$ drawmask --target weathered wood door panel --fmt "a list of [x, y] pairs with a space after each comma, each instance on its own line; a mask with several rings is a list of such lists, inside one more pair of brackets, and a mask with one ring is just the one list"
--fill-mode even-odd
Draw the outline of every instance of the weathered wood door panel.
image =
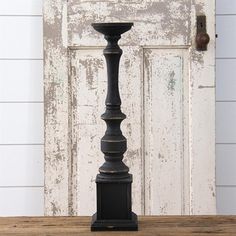
[[189, 200], [185, 191], [184, 186], [188, 186], [189, 182], [184, 177], [185, 172], [189, 171], [184, 167], [188, 160], [188, 145], [184, 143], [188, 136], [187, 132], [188, 122], [188, 111], [184, 105], [184, 100], [187, 100], [188, 94], [188, 61], [186, 49], [172, 49], [171, 51], [167, 49], [144, 49], [144, 69], [145, 97], [144, 115], [145, 119], [144, 127], [145, 131], [145, 165], [146, 213], [157, 214], [182, 214], [187, 213], [188, 205]]
[[[74, 190], [73, 194], [75, 199], [73, 207], [75, 211], [82, 215], [91, 214], [95, 209], [95, 180], [98, 168], [104, 163], [100, 149], [100, 140], [105, 132], [105, 126], [100, 117], [104, 110], [104, 98], [106, 97], [107, 79], [105, 62], [100, 49], [94, 49], [80, 49], [71, 51], [71, 80], [73, 91], [73, 113], [72, 130], [74, 134], [72, 139], [73, 153], [72, 159], [76, 162], [77, 169], [75, 169]], [[127, 101], [122, 110], [126, 113], [129, 118], [124, 121], [122, 125], [123, 133], [128, 139], [128, 148], [125, 160], [134, 175], [133, 190], [135, 194], [133, 200], [135, 209], [141, 213], [141, 194], [143, 185], [142, 170], [141, 141], [142, 136], [141, 123], [141, 101], [142, 87], [140, 78], [142, 78], [141, 61], [141, 53], [138, 47], [123, 47], [124, 56], [121, 62], [120, 76], [124, 78], [120, 83], [122, 99]], [[133, 95], [137, 99], [131, 99]]]
[[90, 1], [70, 0], [68, 6], [68, 45], [75, 45], [87, 46], [96, 45], [105, 45], [103, 37], [94, 32], [93, 28], [89, 27], [92, 22], [113, 22], [128, 21], [136, 23], [134, 28], [122, 37], [120, 44], [135, 45], [155, 45], [172, 45], [189, 45], [191, 40], [191, 23], [192, 9], [193, 5], [191, 0], [180, 0], [168, 1], [156, 0], [147, 0], [143, 1], [135, 0], [131, 1], [127, 0], [103, 1]]
[[[114, 22], [127, 21], [134, 22], [134, 28], [123, 36], [120, 43], [123, 50], [120, 69], [120, 87], [122, 102], [122, 109], [127, 116], [122, 125], [122, 130], [128, 141], [128, 149], [125, 155], [125, 161], [134, 177], [133, 188], [133, 209], [139, 214], [215, 214], [214, 124], [214, 0], [176, 0], [172, 1], [152, 0], [111, 0], [103, 1], [73, 0], [69, 1], [61, 0], [50, 1], [46, 0], [44, 10], [45, 80], [45, 215], [90, 215], [95, 212], [95, 178], [99, 167], [103, 162], [103, 156], [100, 150], [100, 139], [105, 131], [105, 124], [99, 117], [104, 112], [106, 91], [106, 68], [102, 50], [105, 45], [102, 36], [94, 31], [90, 25], [94, 22]], [[211, 40], [207, 52], [196, 52], [194, 43], [196, 34], [196, 17], [199, 13], [207, 16], [208, 30]]]

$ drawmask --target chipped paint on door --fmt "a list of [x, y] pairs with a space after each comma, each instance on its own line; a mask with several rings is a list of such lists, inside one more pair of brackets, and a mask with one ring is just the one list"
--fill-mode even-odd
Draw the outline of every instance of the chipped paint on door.
[[[79, 214], [82, 215], [92, 214], [95, 210], [96, 201], [95, 196], [95, 179], [99, 168], [104, 161], [103, 155], [100, 149], [100, 140], [105, 131], [105, 126], [100, 117], [105, 108], [104, 99], [106, 95], [107, 79], [105, 63], [103, 56], [100, 49], [94, 48], [93, 50], [89, 49], [84, 49], [72, 50], [71, 55], [71, 67], [74, 68], [71, 78], [73, 94], [73, 113], [75, 116], [72, 122], [73, 132], [76, 133], [75, 137], [72, 141], [76, 153], [73, 158], [77, 164], [76, 187], [75, 193], [77, 206], [75, 206]], [[136, 211], [141, 213], [142, 179], [141, 133], [141, 97], [142, 90], [140, 77], [142, 73], [140, 68], [141, 62], [141, 57], [142, 53], [138, 47], [123, 47], [124, 54], [121, 60], [120, 80], [121, 94], [122, 100], [126, 101], [122, 105], [122, 110], [126, 113], [128, 118], [123, 122], [122, 127], [123, 132], [128, 140], [128, 149], [125, 156], [124, 162], [130, 167], [130, 171], [134, 174], [134, 181], [132, 186], [133, 190], [133, 206]], [[132, 99], [133, 96], [137, 99]]]
[[[128, 141], [128, 149], [125, 155], [125, 160], [134, 176], [133, 193], [133, 208], [139, 214], [215, 214], [215, 165], [214, 146], [215, 128], [214, 95], [215, 91], [214, 76], [214, 0], [176, 0], [172, 1], [154, 0], [106, 0], [102, 1], [88, 0], [45, 0], [44, 7], [45, 93], [45, 215], [91, 215], [95, 210], [95, 177], [104, 158], [100, 150], [100, 140], [105, 130], [105, 125], [100, 116], [104, 111], [104, 103], [106, 91], [106, 70], [102, 50], [105, 40], [89, 26], [93, 22], [109, 22], [132, 21], [135, 27], [121, 39], [121, 46], [124, 51], [121, 61], [120, 74], [120, 87], [123, 104], [122, 109], [128, 118], [122, 123], [122, 129]], [[197, 52], [194, 45], [196, 33], [196, 17], [204, 13], [207, 17], [207, 30], [211, 38], [207, 52]]]
[[104, 45], [104, 41], [101, 35], [95, 32], [89, 25], [94, 22], [120, 22], [118, 21], [134, 22], [135, 26], [131, 31], [123, 36], [120, 44], [135, 45], [186, 45], [190, 44], [190, 39], [191, 23], [190, 19], [191, 15], [191, 7], [192, 5], [190, 0], [180, 0], [170, 1], [156, 0], [134, 1], [130, 2], [129, 0], [117, 1], [104, 1], [82, 2], [79, 0], [70, 0], [68, 7], [68, 39], [70, 45], [90, 46], [93, 45]]
[[188, 66], [187, 49], [177, 49], [173, 50], [159, 49], [144, 49], [144, 76], [145, 92], [144, 96], [145, 100], [144, 111], [145, 123], [144, 127], [145, 133], [145, 190], [145, 214], [170, 214], [177, 215], [186, 213], [185, 203], [189, 200], [184, 198], [184, 190], [183, 186], [187, 186], [188, 182], [186, 183], [184, 177], [184, 163], [187, 158], [185, 149], [189, 147], [184, 145], [184, 141], [188, 136], [185, 132], [187, 124], [184, 119], [188, 116], [188, 111], [184, 110], [183, 101], [189, 92], [184, 90], [184, 83], [188, 83]]
[[45, 129], [45, 192], [44, 196], [45, 208], [45, 215], [65, 215], [69, 214], [68, 202], [69, 193], [68, 189], [69, 181], [68, 156], [70, 156], [68, 117], [68, 100], [69, 96], [68, 89], [67, 44], [63, 39], [66, 34], [66, 30], [63, 27], [67, 12], [67, 1], [46, 1], [44, 3], [44, 99]]

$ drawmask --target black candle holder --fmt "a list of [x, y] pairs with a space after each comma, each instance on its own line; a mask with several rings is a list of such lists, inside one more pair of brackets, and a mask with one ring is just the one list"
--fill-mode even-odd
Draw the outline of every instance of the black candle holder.
[[97, 192], [97, 213], [94, 214], [92, 218], [91, 231], [115, 231], [122, 230], [133, 231], [138, 230], [137, 215], [132, 212], [131, 203], [131, 193], [132, 175], [128, 173], [130, 169], [123, 163], [123, 155], [127, 149], [127, 140], [122, 134], [120, 127], [121, 122], [127, 117], [122, 113], [120, 108], [121, 102], [119, 91], [118, 77], [119, 73], [119, 63], [122, 51], [118, 44], [118, 40], [120, 39], [122, 34], [131, 29], [134, 23], [95, 23], [91, 25], [95, 30], [105, 35], [105, 39], [109, 42], [103, 52], [106, 59], [108, 79], [108, 87], [106, 101], [106, 112], [100, 117], [106, 122], [107, 128], [105, 134], [101, 140], [101, 149], [105, 156], [105, 162], [99, 169], [99, 173], [96, 178]]

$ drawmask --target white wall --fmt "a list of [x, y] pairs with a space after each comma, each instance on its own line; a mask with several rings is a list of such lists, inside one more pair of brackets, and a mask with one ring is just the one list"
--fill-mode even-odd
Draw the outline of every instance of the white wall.
[[[43, 87], [42, 10], [42, 0], [10, 0], [1, 2], [0, 9], [0, 115], [0, 216], [23, 215], [43, 215], [43, 108]], [[217, 206], [219, 214], [236, 214], [236, 90], [236, 0], [217, 0], [217, 57], [216, 61], [217, 67], [217, 76], [216, 87], [217, 91], [216, 104], [216, 118], [217, 132], [216, 143], [217, 165]]]
[[217, 163], [216, 162], [217, 171], [216, 169], [217, 185], [217, 204], [218, 214], [236, 214], [236, 0], [217, 0], [216, 31], [218, 35], [217, 41], [216, 60], [217, 69], [216, 74], [216, 151], [216, 157]]
[[0, 2], [0, 115], [0, 216], [27, 215], [43, 215], [43, 187], [44, 183], [43, 176], [43, 74], [42, 23], [42, 0], [8, 0]]

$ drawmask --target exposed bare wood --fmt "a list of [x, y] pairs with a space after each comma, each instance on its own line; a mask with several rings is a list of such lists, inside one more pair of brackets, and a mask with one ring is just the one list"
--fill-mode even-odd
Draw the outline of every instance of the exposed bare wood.
[[[214, 17], [215, 13], [215, 1], [195, 0], [195, 7], [196, 15], [206, 14], [207, 18], [207, 31], [210, 36], [211, 40], [207, 51], [199, 52], [195, 50], [194, 44], [196, 33], [196, 29], [194, 23], [192, 26], [192, 38], [193, 46], [190, 50], [190, 72], [191, 70], [189, 85], [189, 122], [190, 126], [189, 131], [189, 143], [190, 165], [190, 171], [191, 175], [190, 182], [190, 214], [216, 214], [216, 210], [215, 171], [215, 29], [214, 27], [215, 21]], [[196, 17], [193, 13], [193, 17], [192, 21], [196, 21]]]
[[120, 1], [116, 0], [110, 1], [90, 1], [70, 0], [68, 7], [68, 41], [70, 45], [90, 46], [91, 45], [105, 45], [101, 35], [95, 33], [91, 27], [87, 27], [93, 22], [118, 22], [123, 21], [130, 22], [134, 22], [135, 26], [132, 31], [123, 36], [120, 45], [150, 45], [154, 46], [159, 45], [190, 45], [191, 20], [190, 22], [191, 14], [192, 1], [188, 0], [175, 0], [173, 5], [173, 1], [153, 0], [147, 0], [143, 1], [137, 0], [124, 0]]
[[158, 216], [160, 217], [154, 216], [145, 216], [139, 217], [139, 232], [90, 232], [90, 217], [38, 217], [32, 218], [28, 217], [10, 218], [0, 218], [0, 235], [9, 236], [7, 235], [22, 236], [71, 236], [90, 236], [94, 235], [99, 236], [110, 236], [114, 235], [127, 236], [137, 235], [142, 236], [196, 236], [194, 235], [203, 236], [212, 235], [225, 236], [236, 235], [236, 217], [230, 216], [193, 216], [189, 217], [179, 216]]
[[184, 178], [185, 167], [184, 164], [188, 158], [188, 153], [186, 150], [189, 146], [184, 144], [185, 139], [188, 139], [188, 128], [188, 124], [183, 121], [188, 114], [183, 105], [183, 101], [188, 94], [184, 89], [186, 86], [188, 75], [188, 67], [187, 50], [181, 50], [172, 48], [172, 50], [148, 49], [144, 49], [144, 64], [145, 104], [144, 108], [145, 126], [145, 176], [146, 174], [145, 185], [145, 214], [159, 214], [163, 215], [168, 214], [181, 215], [187, 213], [186, 206], [189, 200], [184, 192], [188, 190], [188, 178]]
[[[103, 56], [100, 49], [92, 49], [82, 50], [80, 49], [71, 51], [71, 63], [72, 73], [71, 75], [73, 104], [72, 111], [73, 116], [72, 129], [73, 136], [72, 140], [73, 152], [73, 163], [77, 163], [76, 178], [73, 180], [77, 183], [75, 191], [77, 206], [78, 215], [85, 215], [94, 213], [96, 204], [95, 191], [95, 180], [98, 168], [103, 164], [103, 156], [100, 150], [100, 139], [103, 135], [105, 128], [103, 121], [99, 117], [104, 111], [104, 99], [106, 95], [106, 85], [107, 87], [105, 64]], [[142, 90], [140, 78], [142, 74], [141, 67], [141, 59], [142, 51], [137, 47], [123, 47], [124, 54], [121, 60], [120, 80], [121, 94], [122, 98], [125, 102], [123, 110], [127, 115], [128, 119], [124, 120], [122, 127], [123, 133], [128, 139], [128, 149], [124, 160], [130, 168], [131, 172], [134, 173], [133, 194], [133, 207], [136, 212], [142, 213], [142, 188], [143, 186], [141, 146], [141, 106], [141, 97]], [[129, 98], [135, 96], [135, 100]]]
[[[211, 0], [177, 0], [173, 1], [153, 0], [112, 1], [78, 0], [67, 1], [63, 0], [46, 0], [44, 7], [45, 87], [45, 215], [87, 215], [95, 212], [95, 177], [98, 167], [103, 161], [99, 146], [99, 140], [104, 132], [105, 127], [99, 117], [104, 110], [105, 82], [106, 75], [102, 53], [104, 39], [89, 26], [91, 22], [133, 21], [134, 28], [122, 38], [121, 43], [124, 53], [121, 63], [120, 80], [120, 87], [124, 110], [128, 117], [122, 125], [128, 141], [128, 149], [125, 160], [134, 175], [133, 196], [134, 211], [141, 214], [215, 214], [215, 142], [214, 67], [214, 8], [215, 2]], [[207, 52], [197, 52], [194, 45], [196, 33], [196, 17], [199, 13], [207, 16], [207, 30], [211, 39]]]
[[67, 0], [45, 0], [44, 3], [44, 91], [45, 91], [44, 95], [45, 128], [45, 215], [68, 215], [69, 213], [68, 205], [69, 201], [69, 157], [70, 147], [68, 123], [68, 107], [69, 102], [68, 85], [67, 54], [67, 4]]

